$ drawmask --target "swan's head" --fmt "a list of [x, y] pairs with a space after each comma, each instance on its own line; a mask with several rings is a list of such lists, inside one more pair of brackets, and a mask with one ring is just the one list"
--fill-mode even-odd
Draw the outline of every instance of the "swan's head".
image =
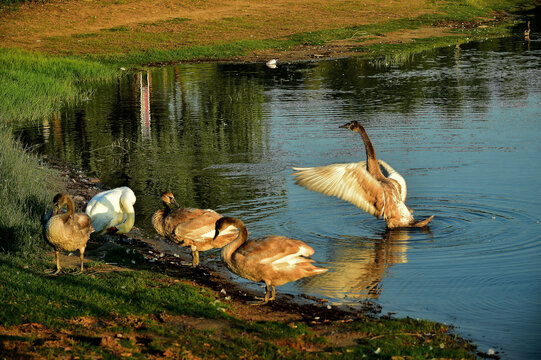
[[238, 220], [232, 217], [223, 217], [219, 219], [218, 219], [215, 224], [215, 232], [214, 239], [216, 239], [222, 231], [231, 225], [235, 225], [237, 221]]
[[70, 196], [67, 194], [63, 193], [59, 193], [54, 196], [53, 201], [53, 215], [57, 215], [58, 214], [67, 212], [68, 208], [68, 205], [71, 200]]
[[172, 203], [178, 207], [180, 207], [178, 203], [176, 201], [173, 194], [172, 193], [168, 191], [169, 192], [165, 192], [161, 195], [161, 199], [165, 206], [170, 207]]
[[362, 127], [362, 126], [358, 121], [354, 120], [340, 126], [339, 127], [339, 128], [343, 128], [348, 129], [353, 131], [357, 128]]

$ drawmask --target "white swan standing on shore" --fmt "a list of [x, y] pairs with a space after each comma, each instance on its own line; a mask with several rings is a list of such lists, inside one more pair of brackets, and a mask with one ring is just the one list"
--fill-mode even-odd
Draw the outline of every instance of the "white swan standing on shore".
[[120, 187], [99, 193], [90, 200], [86, 208], [86, 213], [91, 219], [93, 227], [98, 234], [103, 234], [107, 232], [122, 234], [129, 232], [133, 226], [135, 221], [135, 213], [133, 205], [137, 202], [134, 192], [128, 187]]

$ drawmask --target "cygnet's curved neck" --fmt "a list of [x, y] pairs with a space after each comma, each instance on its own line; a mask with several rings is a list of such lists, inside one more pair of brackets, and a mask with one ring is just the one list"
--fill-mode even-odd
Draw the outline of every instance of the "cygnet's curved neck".
[[[164, 216], [166, 216], [172, 212], [172, 205], [171, 201], [167, 200], [162, 200], [164, 207]], [[176, 205], [176, 202], [175, 203]]]
[[69, 195], [65, 195], [59, 200], [58, 205], [64, 205], [64, 203], [67, 207], [67, 211], [64, 213], [57, 215], [61, 218], [63, 222], [67, 222], [71, 216], [75, 213], [75, 206], [73, 201]]
[[375, 150], [373, 145], [365, 129], [361, 124], [357, 124], [352, 130], [360, 134], [363, 140], [365, 147], [367, 159], [367, 165], [369, 173], [377, 179], [386, 178], [381, 171], [376, 156]]
[[239, 234], [236, 239], [231, 242], [222, 248], [222, 254], [221, 252], [222, 259], [228, 266], [232, 267], [231, 260], [232, 254], [244, 243], [246, 242], [248, 237], [248, 233], [247, 229], [245, 225], [241, 220], [234, 218], [229, 218], [226, 224], [235, 226], [239, 230]]
[[67, 196], [65, 202], [67, 206], [68, 209], [67, 212], [68, 213], [71, 215], [75, 213], [75, 206], [73, 201], [71, 197]]

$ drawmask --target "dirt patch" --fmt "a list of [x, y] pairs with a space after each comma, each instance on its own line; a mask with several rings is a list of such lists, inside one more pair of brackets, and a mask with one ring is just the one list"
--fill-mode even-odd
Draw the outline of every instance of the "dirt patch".
[[[284, 36], [294, 33], [374, 23], [386, 19], [413, 17], [432, 12], [435, 8], [423, 0], [397, 0], [386, 2], [367, 0], [337, 4], [335, 0], [299, 0], [294, 2], [287, 0], [235, 0], [226, 2], [214, 0], [207, 1], [143, 0], [108, 1], [104, 0], [53, 0], [43, 3], [26, 3], [16, 11], [4, 11], [0, 32], [2, 36], [2, 42], [7, 45], [30, 44], [35, 47], [42, 45], [34, 42], [53, 36], [69, 36], [120, 27], [147, 26], [150, 32], [157, 32], [161, 30], [160, 21], [172, 21], [166, 26], [166, 30], [174, 30], [175, 19], [189, 19], [190, 25], [183, 25], [177, 29], [189, 33], [189, 27], [197, 27], [202, 24], [209, 26], [214, 22], [222, 20], [232, 28], [236, 22], [240, 23], [254, 35], [260, 33], [268, 38]], [[225, 25], [222, 29], [222, 36], [213, 40], [243, 36], [235, 35]], [[266, 26], [248, 25], [257, 22]], [[205, 43], [205, 39], [200, 39], [199, 44]]]
[[[45, 3], [33, 3], [22, 5], [18, 11], [0, 11], [3, 20], [0, 24], [0, 46], [25, 48], [52, 54], [111, 54], [154, 49], [174, 49], [185, 46], [220, 44], [241, 40], [279, 39], [294, 34], [372, 24], [403, 18], [412, 18], [437, 11], [437, 7], [433, 2], [424, 0], [399, 0], [389, 1], [365, 0], [361, 1], [307, 0], [294, 1], [284, 0], [267, 1], [259, 0], [208, 1], [188, 0], [181, 1], [167, 0], [126, 0], [122, 1], [104, 0], [53, 0]], [[282, 52], [257, 51], [240, 59], [248, 61], [277, 57], [282, 61], [289, 60], [347, 56], [352, 54], [351, 48], [359, 45], [358, 41], [352, 44], [342, 40], [323, 47], [302, 47]], [[386, 36], [385, 41], [401, 40], [408, 36], [434, 36], [442, 30], [429, 28], [419, 33], [393, 33]]]

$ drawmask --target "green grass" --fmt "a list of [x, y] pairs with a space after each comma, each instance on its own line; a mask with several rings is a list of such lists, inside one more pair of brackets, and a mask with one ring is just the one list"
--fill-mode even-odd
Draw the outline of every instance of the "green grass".
[[165, 311], [170, 314], [179, 314], [216, 319], [227, 316], [220, 309], [221, 305], [206, 291], [194, 286], [173, 282], [160, 275], [143, 271], [130, 271], [110, 273], [106, 275], [83, 276], [45, 276], [44, 272], [51, 264], [35, 260], [29, 268], [27, 260], [23, 261], [13, 256], [0, 255], [1, 261], [0, 272], [4, 289], [0, 294], [0, 302], [12, 309], [0, 313], [0, 324], [6, 326], [32, 322], [37, 322], [46, 326], [61, 326], [66, 319], [83, 316], [118, 316], [156, 314]]
[[0, 123], [0, 176], [0, 251], [18, 252], [40, 252], [42, 243], [41, 228], [41, 218], [52, 199], [54, 186], [50, 182], [52, 172], [40, 166], [37, 158], [31, 155], [12, 137], [10, 129], [4, 124]]
[[46, 1], [44, 0], [0, 0], [0, 9], [6, 8], [11, 9], [17, 9], [20, 4], [31, 2], [40, 2], [42, 3]]
[[[430, 354], [430, 358], [447, 358], [449, 355], [449, 349], [454, 349], [453, 358], [468, 358], [472, 356], [471, 351], [470, 344], [454, 336], [447, 333], [447, 326], [430, 321], [407, 318], [399, 321], [392, 319], [387, 319], [369, 320], [362, 323], [347, 324], [346, 328], [351, 331], [361, 331], [366, 333], [366, 337], [360, 341], [355, 350], [358, 354], [377, 348], [381, 349], [379, 355], [383, 358], [389, 358], [393, 356], [410, 356], [414, 358], [424, 358], [426, 354]], [[410, 343], [411, 348], [403, 347], [404, 342]]]
[[89, 94], [92, 86], [98, 81], [112, 80], [118, 76], [118, 70], [112, 66], [86, 60], [72, 58], [52, 57], [21, 50], [7, 49], [0, 49], [0, 123], [11, 121], [34, 120], [48, 118], [53, 112], [58, 110], [63, 103], [77, 100]]
[[[96, 357], [110, 357], [129, 352], [136, 358], [169, 355], [179, 357], [192, 355], [203, 358], [223, 358], [302, 359], [307, 356], [303, 349], [311, 348], [310, 357], [315, 359], [352, 358], [390, 358], [394, 356], [461, 358], [473, 358], [473, 347], [450, 333], [446, 326], [433, 322], [409, 319], [370, 319], [348, 323], [327, 324], [328, 328], [320, 333], [308, 324], [267, 321], [258, 322], [246, 321], [224, 311], [229, 307], [207, 289], [147, 270], [114, 272], [99, 272], [102, 266], [98, 263], [87, 262], [87, 275], [46, 276], [43, 271], [51, 268], [51, 264], [35, 258], [24, 260], [14, 256], [0, 254], [0, 303], [3, 310], [0, 314], [0, 355], [9, 357], [13, 355], [22, 356], [32, 351], [46, 357], [57, 356], [69, 345], [69, 351], [73, 356]], [[354, 332], [357, 345], [338, 347], [324, 334]], [[186, 326], [180, 319], [205, 319], [218, 326], [205, 329]], [[3, 329], [24, 329], [33, 323], [34, 331], [25, 334], [3, 333]], [[18, 344], [14, 352], [5, 351], [10, 347], [1, 345], [8, 342]], [[45, 345], [43, 338], [60, 344]]]
[[[208, 46], [196, 46], [182, 47], [171, 50], [152, 49], [144, 52], [129, 52], [125, 54], [99, 55], [95, 55], [89, 56], [89, 59], [109, 64], [122, 64], [125, 66], [137, 66], [141, 64], [148, 64], [178, 62], [184, 60], [207, 59], [220, 59], [229, 58], [242, 55], [254, 50], [277, 48], [283, 48], [285, 44], [284, 41], [276, 40], [244, 40], [231, 43]], [[146, 34], [145, 36], [152, 38], [159, 36], [154, 34]], [[286, 46], [292, 46], [294, 42], [289, 42]]]
[[48, 179], [52, 176], [49, 171], [40, 166], [37, 158], [31, 155], [13, 138], [10, 123], [16, 121], [33, 121], [50, 118], [65, 102], [76, 101], [90, 94], [96, 82], [110, 80], [118, 76], [118, 71], [111, 66], [85, 60], [44, 56], [20, 50], [0, 49], [0, 145], [2, 149], [0, 153], [0, 251], [39, 251], [39, 244], [41, 237], [41, 218], [52, 198], [55, 187]]

